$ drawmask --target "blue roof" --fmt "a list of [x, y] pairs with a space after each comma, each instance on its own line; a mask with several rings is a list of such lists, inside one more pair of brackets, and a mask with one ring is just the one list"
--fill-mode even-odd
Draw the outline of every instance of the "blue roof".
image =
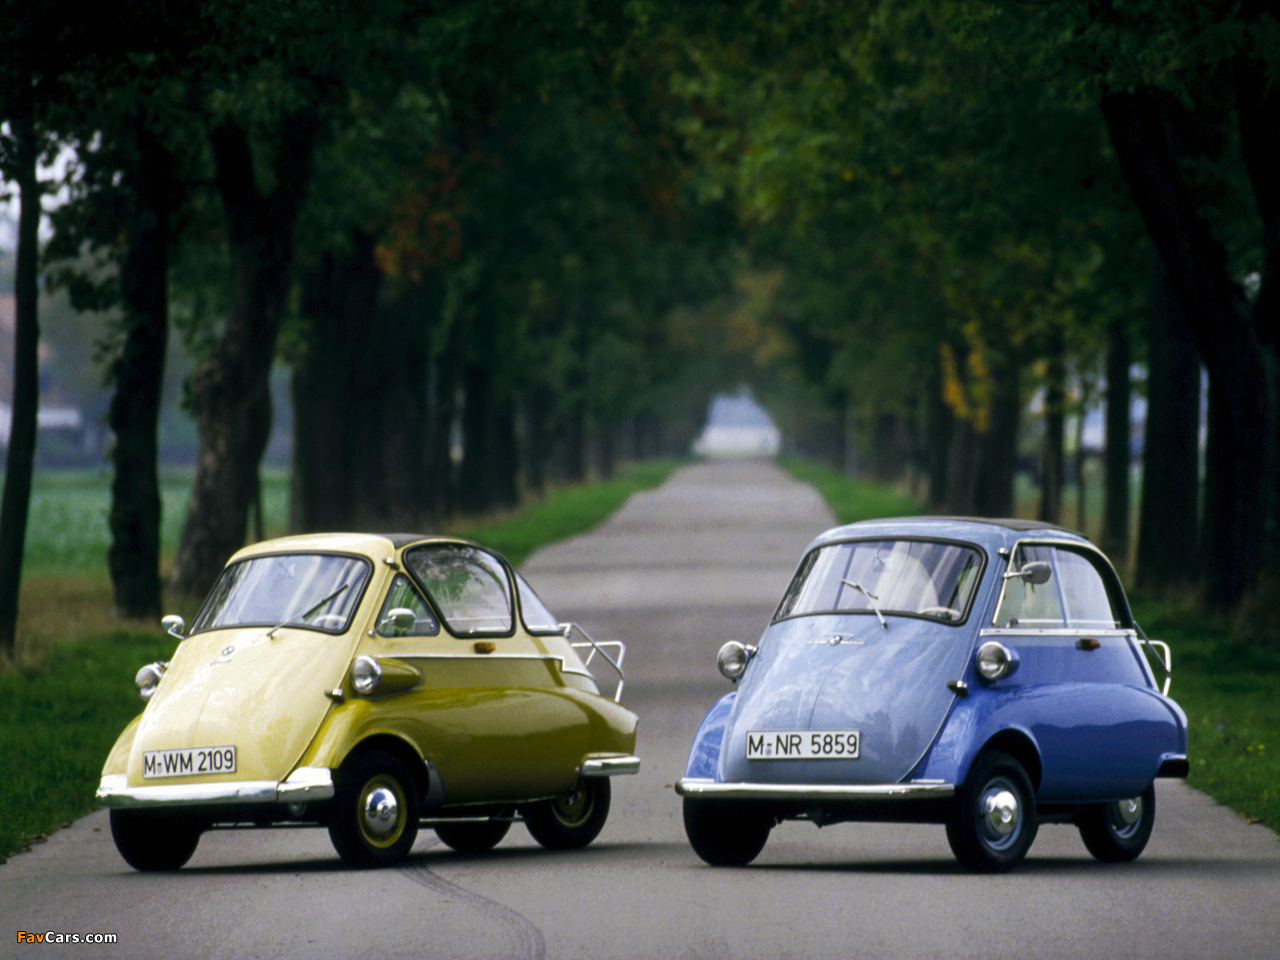
[[992, 519], [959, 517], [917, 516], [862, 521], [829, 529], [815, 538], [805, 551], [824, 543], [842, 540], [881, 537], [929, 537], [970, 542], [994, 551], [1009, 547], [1020, 540], [1031, 538], [1047, 538], [1088, 542], [1081, 534], [1050, 523], [1017, 519]]

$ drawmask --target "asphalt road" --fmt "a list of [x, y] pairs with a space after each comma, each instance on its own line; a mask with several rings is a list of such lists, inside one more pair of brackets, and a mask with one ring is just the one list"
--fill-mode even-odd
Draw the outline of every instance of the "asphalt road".
[[[714, 670], [714, 653], [725, 639], [755, 640], [807, 540], [832, 522], [816, 494], [765, 463], [730, 462], [686, 467], [660, 490], [638, 494], [598, 531], [539, 552], [523, 569], [555, 612], [583, 623], [598, 638], [628, 642], [625, 702], [640, 715], [641, 774], [614, 780], [614, 810], [600, 840], [582, 852], [546, 853], [518, 825], [493, 853], [471, 858], [448, 851], [426, 830], [403, 868], [372, 872], [349, 870], [335, 857], [324, 830], [226, 831], [206, 835], [190, 864], [179, 873], [143, 875], [130, 870], [114, 851], [104, 814], [92, 814], [0, 867], [0, 957], [256, 958], [706, 958], [863, 957], [1280, 958], [1280, 842], [1275, 834], [1240, 818], [1180, 783], [1160, 781], [1156, 829], [1145, 855], [1133, 865], [1105, 866], [1091, 860], [1072, 826], [1043, 826], [1025, 864], [1010, 876], [970, 876], [953, 861], [941, 826], [783, 824], [753, 866], [741, 869], [706, 868], [686, 844], [672, 783], [681, 775], [690, 739], [705, 709], [729, 687]], [[115, 934], [115, 945], [19, 945], [17, 933]]]

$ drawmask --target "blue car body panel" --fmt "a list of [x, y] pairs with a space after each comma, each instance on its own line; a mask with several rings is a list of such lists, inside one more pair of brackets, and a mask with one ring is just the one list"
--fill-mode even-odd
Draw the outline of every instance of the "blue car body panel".
[[[885, 612], [883, 627], [873, 611], [822, 612], [775, 619], [766, 629], [736, 691], [715, 704], [695, 736], [685, 777], [722, 783], [844, 785], [906, 783], [962, 784], [975, 757], [992, 741], [1021, 752], [1040, 803], [1081, 804], [1139, 796], [1168, 759], [1186, 757], [1186, 717], [1176, 703], [1160, 693], [1114, 571], [1084, 537], [1058, 528], [1019, 523], [933, 518], [909, 518], [858, 523], [829, 530], [815, 539], [804, 553], [841, 541], [921, 539], [960, 542], [978, 549], [985, 557], [981, 578], [961, 621]], [[1103, 582], [1119, 623], [1096, 629], [1038, 629], [993, 623], [1012, 550], [1028, 540], [1088, 557]], [[746, 759], [748, 732], [791, 731], [860, 731], [858, 759]], [[975, 666], [975, 651], [988, 640], [1003, 644], [1017, 664], [1013, 672], [994, 681], [983, 680]]]

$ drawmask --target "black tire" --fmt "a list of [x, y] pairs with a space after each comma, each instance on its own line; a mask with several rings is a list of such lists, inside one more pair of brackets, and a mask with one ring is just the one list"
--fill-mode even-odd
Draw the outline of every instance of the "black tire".
[[1024, 858], [1037, 833], [1035, 798], [1030, 780], [1021, 764], [1013, 757], [1003, 752], [991, 751], [981, 755], [975, 760], [967, 778], [957, 791], [951, 815], [946, 826], [947, 837], [954, 855], [965, 868], [977, 873], [996, 873], [1011, 870]]
[[140, 872], [178, 870], [187, 863], [197, 848], [202, 830], [201, 824], [177, 816], [131, 810], [111, 809], [109, 817], [112, 836], [118, 851], [128, 864]]
[[772, 820], [767, 814], [740, 804], [699, 800], [685, 797], [683, 805], [683, 816], [687, 837], [694, 850], [702, 860], [713, 866], [744, 866], [753, 861], [764, 848], [773, 825]]
[[406, 857], [418, 836], [419, 802], [414, 780], [406, 765], [390, 754], [376, 752], [362, 755], [350, 760], [338, 773], [328, 826], [332, 845], [345, 862], [358, 867], [376, 867], [393, 865]]
[[502, 840], [510, 829], [511, 820], [490, 820], [478, 822], [439, 823], [434, 826], [435, 832], [443, 843], [455, 851], [462, 853], [482, 853], [490, 850]]
[[526, 805], [521, 810], [528, 831], [541, 846], [548, 849], [576, 849], [590, 844], [601, 832], [608, 816], [611, 799], [611, 788], [608, 778], [583, 778], [565, 795]]
[[1154, 823], [1156, 807], [1154, 783], [1140, 795], [1130, 800], [1111, 802], [1092, 806], [1081, 812], [1077, 818], [1077, 823], [1083, 842], [1091, 854], [1099, 861], [1111, 863], [1132, 861], [1142, 853], [1150, 837]]

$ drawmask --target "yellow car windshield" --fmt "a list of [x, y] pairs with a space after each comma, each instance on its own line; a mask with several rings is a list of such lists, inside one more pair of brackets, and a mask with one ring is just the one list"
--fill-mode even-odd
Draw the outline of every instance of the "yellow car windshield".
[[370, 574], [370, 562], [365, 559], [346, 555], [291, 553], [250, 558], [228, 566], [220, 576], [192, 627], [192, 632], [242, 626], [295, 626], [340, 633], [346, 630]]

